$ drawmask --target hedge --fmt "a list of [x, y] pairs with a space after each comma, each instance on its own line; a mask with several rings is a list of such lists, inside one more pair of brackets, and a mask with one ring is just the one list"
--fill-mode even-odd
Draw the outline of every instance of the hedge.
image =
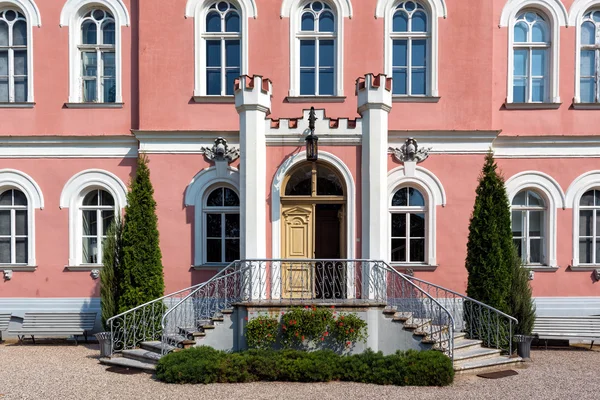
[[156, 376], [159, 380], [169, 383], [237, 383], [261, 381], [317, 382], [340, 381], [347, 381], [385, 385], [412, 386], [444, 386], [452, 383], [454, 375], [452, 361], [442, 353], [433, 350], [425, 351], [410, 350], [387, 356], [368, 350], [361, 354], [351, 355], [340, 355], [328, 350], [309, 352], [294, 350], [251, 350], [234, 353], [219, 351], [207, 346], [200, 346], [168, 354], [159, 360], [156, 371]]

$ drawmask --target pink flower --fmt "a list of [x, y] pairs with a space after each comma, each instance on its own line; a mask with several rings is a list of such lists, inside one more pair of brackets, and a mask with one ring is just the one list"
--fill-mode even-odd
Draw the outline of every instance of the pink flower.
[[349, 342], [348, 340], [346, 343], [347, 346], [350, 346], [351, 344], [350, 340]]

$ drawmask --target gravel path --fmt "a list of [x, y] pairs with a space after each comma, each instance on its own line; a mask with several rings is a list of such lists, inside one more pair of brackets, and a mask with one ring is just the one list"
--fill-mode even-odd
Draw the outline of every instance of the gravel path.
[[274, 383], [191, 385], [169, 385], [156, 381], [148, 374], [121, 374], [107, 371], [107, 367], [99, 364], [97, 360], [99, 354], [98, 345], [80, 345], [62, 343], [58, 345], [47, 344], [27, 345], [0, 344], [0, 400], [17, 399], [178, 399], [212, 399], [319, 399], [394, 399], [407, 398], [430, 399], [501, 399], [505, 400], [528, 399], [600, 399], [600, 351], [578, 350], [532, 350], [533, 362], [518, 370], [519, 375], [494, 380], [484, 379], [470, 375], [458, 375], [453, 386], [441, 388], [396, 387], [334, 382], [322, 384]]

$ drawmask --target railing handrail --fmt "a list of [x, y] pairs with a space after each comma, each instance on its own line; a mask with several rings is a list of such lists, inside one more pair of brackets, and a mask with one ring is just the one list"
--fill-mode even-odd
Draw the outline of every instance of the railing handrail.
[[467, 296], [459, 293], [447, 288], [442, 287], [433, 283], [415, 277], [409, 276], [409, 279], [418, 281], [432, 286], [445, 291], [449, 292], [462, 298], [473, 302], [505, 317], [510, 319], [518, 324], [518, 320], [516, 318], [509, 315], [493, 307], [474, 299]]

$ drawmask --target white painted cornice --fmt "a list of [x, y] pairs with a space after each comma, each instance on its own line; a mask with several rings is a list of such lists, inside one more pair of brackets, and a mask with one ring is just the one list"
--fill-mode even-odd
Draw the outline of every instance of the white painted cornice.
[[401, 146], [407, 138], [411, 137], [417, 140], [420, 147], [431, 147], [430, 154], [483, 154], [488, 152], [491, 147], [494, 140], [501, 131], [430, 131], [394, 130], [389, 132], [389, 140], [390, 146], [395, 145]]
[[131, 136], [20, 136], [0, 136], [0, 158], [117, 158], [136, 158], [138, 145], [136, 139]]
[[216, 138], [221, 137], [225, 138], [230, 146], [234, 145], [239, 146], [239, 132], [235, 131], [152, 131], [134, 130], [133, 133], [139, 141], [139, 151], [143, 153], [152, 154], [204, 154], [203, 147], [212, 147]]
[[498, 158], [571, 158], [600, 157], [600, 136], [500, 136], [493, 141], [494, 156]]

